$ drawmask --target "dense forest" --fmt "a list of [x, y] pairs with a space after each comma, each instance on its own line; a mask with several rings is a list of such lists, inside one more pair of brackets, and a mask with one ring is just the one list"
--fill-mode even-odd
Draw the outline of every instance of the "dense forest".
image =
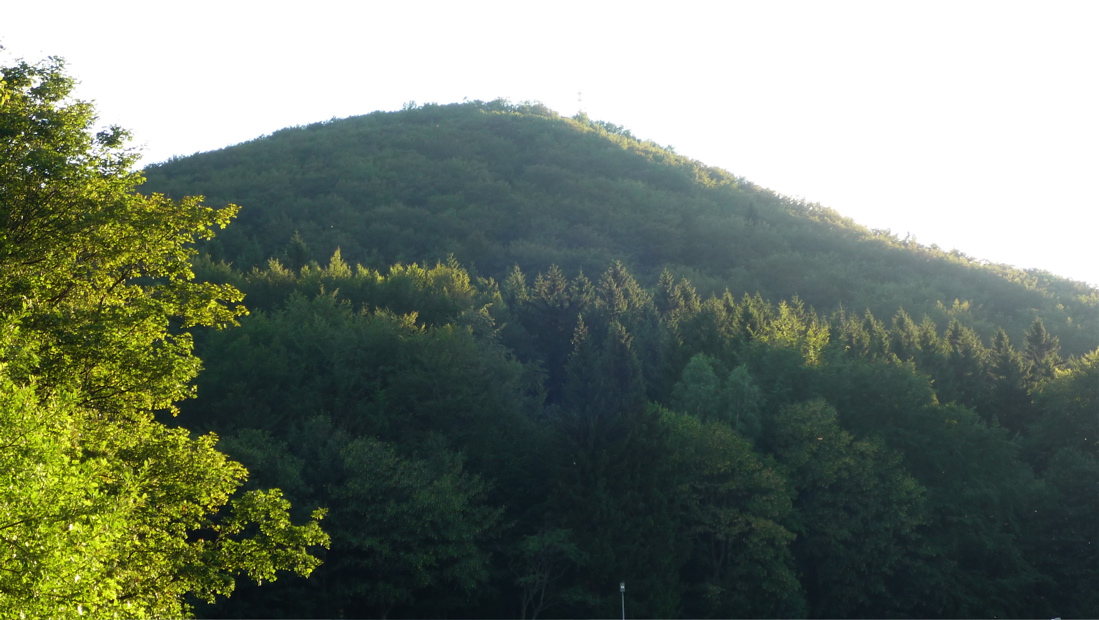
[[121, 129], [94, 132], [91, 106], [66, 99], [71, 82], [57, 62], [4, 68], [0, 222], [0, 415], [8, 448], [0, 452], [0, 538], [13, 552], [0, 573], [0, 607], [53, 617], [508, 617], [618, 617], [701, 617], [1091, 617], [1099, 607], [1099, 525], [1099, 290], [1046, 273], [1011, 269], [862, 227], [829, 209], [781, 196], [584, 115], [564, 119], [541, 106], [500, 101], [420, 107], [293, 128], [234, 147], [153, 165], [138, 173]]
[[338, 248], [345, 261], [383, 271], [395, 263], [429, 265], [455, 258], [473, 275], [503, 281], [515, 264], [533, 275], [555, 265], [568, 274], [599, 274], [619, 260], [647, 287], [653, 287], [664, 270], [689, 281], [702, 295], [756, 293], [774, 303], [796, 297], [822, 313], [843, 309], [888, 318], [902, 308], [917, 321], [926, 314], [943, 330], [954, 317], [989, 341], [1002, 326], [1016, 343], [1038, 316], [1067, 352], [1077, 356], [1099, 347], [1099, 295], [1094, 288], [1040, 271], [1025, 271], [918, 244], [916, 240], [865, 228], [825, 207], [781, 196], [733, 175], [634, 138], [627, 129], [583, 117], [563, 118], [537, 104], [517, 105], [496, 101], [441, 106], [429, 105], [281, 130], [259, 140], [147, 167], [144, 190], [179, 197], [202, 194], [211, 205], [240, 204], [239, 218], [201, 250], [243, 272], [265, 267], [272, 256], [293, 271], [313, 261], [324, 264]]
[[867, 313], [818, 315], [796, 299], [773, 305], [757, 295], [700, 297], [688, 282], [666, 273], [652, 289], [644, 289], [619, 262], [593, 280], [556, 269], [530, 276], [516, 267], [504, 282], [474, 281], [458, 263], [353, 270], [336, 255], [325, 265], [290, 271], [276, 262], [243, 276], [224, 266], [221, 273], [253, 301], [241, 328], [205, 334], [197, 346], [208, 366], [198, 380], [199, 398], [184, 405], [184, 423], [223, 436], [221, 447], [250, 468], [258, 488], [278, 486], [299, 510], [328, 507], [332, 546], [312, 578], [245, 590], [209, 613], [229, 616], [613, 616], [619, 604], [616, 583], [626, 581], [630, 615], [642, 617], [953, 617], [1086, 616], [1096, 606], [1095, 496], [1099, 352], [1067, 361], [1039, 318], [1016, 347], [1003, 330], [987, 343], [955, 319], [944, 331], [899, 311], [886, 323]]

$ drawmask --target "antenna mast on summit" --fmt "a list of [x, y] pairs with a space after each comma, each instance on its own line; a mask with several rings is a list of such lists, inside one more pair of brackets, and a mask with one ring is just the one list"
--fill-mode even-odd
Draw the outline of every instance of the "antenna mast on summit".
[[579, 113], [583, 113], [582, 99], [582, 91], [578, 91], [578, 111]]

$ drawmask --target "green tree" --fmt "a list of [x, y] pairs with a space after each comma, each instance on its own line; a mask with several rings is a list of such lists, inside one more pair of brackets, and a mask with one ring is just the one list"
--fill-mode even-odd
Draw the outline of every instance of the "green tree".
[[691, 358], [684, 370], [680, 380], [673, 388], [671, 404], [675, 410], [695, 416], [703, 421], [725, 419], [725, 402], [722, 386], [714, 367], [715, 360], [704, 354], [697, 354]]
[[1095, 588], [1099, 575], [1099, 529], [1095, 522], [1096, 490], [1099, 486], [1099, 460], [1094, 453], [1087, 454], [1073, 446], [1057, 451], [1049, 461], [1045, 473], [1048, 494], [1041, 503], [1036, 503], [1028, 525], [1032, 533], [1027, 539], [1032, 557], [1047, 579], [1047, 600], [1042, 607], [1032, 604], [1028, 608], [1051, 615], [1060, 614], [1066, 617], [1087, 617], [1099, 603], [1099, 593]]
[[516, 583], [521, 589], [521, 618], [526, 619], [529, 610], [532, 620], [560, 599], [558, 584], [568, 573], [584, 563], [585, 555], [572, 541], [572, 531], [563, 529], [545, 529], [537, 533], [524, 537], [518, 545], [511, 567], [516, 576]]
[[685, 360], [694, 355], [702, 353], [729, 365], [736, 365], [736, 350], [745, 331], [743, 323], [743, 307], [738, 305], [732, 295], [727, 291], [720, 297], [711, 297], [700, 304], [698, 308], [687, 313], [675, 324], [675, 334], [680, 342], [681, 353]]
[[670, 616], [677, 610], [679, 593], [678, 572], [684, 556], [684, 544], [676, 518], [672, 482], [668, 474], [668, 431], [655, 407], [648, 405], [639, 361], [631, 348], [630, 334], [617, 322], [593, 325], [591, 332], [582, 320], [573, 339], [574, 349], [569, 361], [564, 407], [554, 422], [561, 443], [556, 456], [558, 465], [550, 503], [558, 526], [574, 531], [576, 544], [589, 560], [579, 569], [575, 582], [588, 601], [574, 613], [608, 615], [614, 610], [609, 586], [620, 580], [635, 584], [635, 605], [641, 615]]
[[630, 333], [632, 350], [640, 364], [648, 396], [655, 398], [657, 394], [664, 395], [676, 378], [666, 373], [666, 346], [668, 342], [662, 329], [659, 315], [651, 294], [640, 286], [620, 261], [615, 261], [600, 278], [596, 291], [595, 309], [605, 321], [618, 323]]
[[304, 527], [290, 524], [287, 503], [276, 490], [233, 496], [247, 472], [215, 449], [216, 436], [191, 437], [184, 429], [170, 429], [154, 420], [156, 410], [176, 411], [176, 402], [193, 394], [192, 380], [199, 368], [188, 328], [200, 325], [225, 326], [243, 312], [238, 291], [229, 286], [194, 282], [190, 264], [192, 244], [228, 222], [236, 208], [217, 211], [202, 206], [196, 197], [177, 201], [134, 193], [142, 175], [131, 170], [137, 155], [126, 147], [127, 134], [116, 126], [96, 132], [93, 106], [70, 98], [73, 82], [56, 58], [35, 65], [21, 61], [0, 70], [0, 335], [0, 387], [5, 393], [0, 435], [12, 442], [0, 462], [0, 474], [20, 493], [0, 495], [4, 539], [15, 555], [0, 577], [0, 609], [50, 617], [181, 616], [188, 612], [187, 596], [210, 600], [233, 591], [238, 574], [269, 582], [283, 569], [307, 575], [318, 563], [306, 547], [328, 542], [317, 522], [319, 512]]
[[592, 303], [591, 283], [582, 274], [571, 284], [560, 269], [555, 264], [544, 274], [539, 273], [534, 282], [528, 297], [515, 298], [516, 312], [533, 339], [536, 358], [546, 372], [547, 400], [552, 403], [560, 402], [566, 381], [565, 372], [566, 363], [570, 353], [570, 338], [577, 324], [577, 317]]
[[975, 331], [956, 320], [951, 320], [946, 333], [946, 340], [949, 344], [950, 352], [935, 380], [940, 401], [945, 403], [954, 402], [973, 407], [980, 403], [985, 392], [984, 371], [987, 361], [987, 352]]
[[762, 396], [745, 364], [741, 364], [722, 379], [717, 375], [716, 360], [704, 354], [697, 354], [691, 358], [684, 370], [681, 379], [673, 388], [670, 402], [674, 410], [693, 415], [704, 421], [721, 421], [727, 423], [744, 437], [755, 439], [760, 431], [759, 413]]
[[655, 294], [654, 302], [662, 320], [672, 325], [676, 324], [682, 317], [698, 311], [701, 301], [695, 289], [685, 278], [676, 283], [671, 273], [666, 268], [660, 275]]
[[[325, 574], [334, 600], [326, 602], [338, 614], [386, 616], [397, 605], [413, 602], [415, 595], [428, 589], [455, 590], [460, 595], [468, 595], [488, 577], [488, 556], [483, 543], [497, 525], [502, 511], [484, 504], [485, 484], [479, 477], [464, 472], [461, 458], [438, 450], [428, 460], [400, 458], [392, 447], [367, 437], [350, 442], [341, 452], [346, 479], [332, 489], [334, 545]], [[445, 611], [446, 597], [436, 594], [432, 600]]]
[[760, 415], [763, 402], [763, 395], [749, 371], [747, 364], [740, 364], [730, 372], [725, 383], [725, 389], [729, 411], [729, 420], [734, 430], [746, 438], [753, 441], [761, 434], [761, 420]]
[[919, 418], [920, 435], [910, 434], [911, 444], [906, 450], [911, 469], [927, 489], [928, 524], [921, 550], [933, 571], [916, 580], [924, 583], [916, 590], [919, 598], [913, 606], [922, 616], [944, 615], [954, 617], [1031, 617], [1048, 613], [1035, 596], [1049, 579], [1039, 573], [1023, 551], [1039, 532], [1027, 528], [1036, 509], [1046, 511], [1032, 470], [1018, 457], [1018, 447], [1006, 429], [983, 421], [977, 414], [965, 407], [949, 405], [925, 408]]
[[907, 313], [902, 309], [894, 316], [890, 333], [889, 351], [902, 360], [911, 359], [920, 355], [920, 339], [919, 328]]
[[1041, 391], [1035, 397], [1040, 414], [1031, 427], [1031, 437], [1027, 443], [1031, 462], [1042, 468], [1051, 456], [1063, 448], [1071, 448], [1099, 459], [1099, 349], [1074, 359], [1052, 379], [1043, 385]]
[[692, 589], [684, 599], [686, 615], [709, 617], [802, 617], [807, 611], [789, 547], [795, 536], [783, 524], [790, 519], [792, 493], [772, 462], [753, 453], [750, 443], [738, 435], [725, 423], [717, 421], [703, 422], [692, 416], [665, 411], [664, 417], [670, 429], [671, 462], [683, 513], [683, 526], [691, 538], [691, 557], [684, 570]]
[[891, 336], [882, 323], [875, 318], [868, 308], [862, 318], [854, 314], [849, 314], [842, 308], [833, 315], [831, 322], [832, 339], [835, 343], [835, 349], [848, 358], [870, 358], [879, 359], [885, 356], [889, 350]]
[[1025, 337], [1024, 359], [1027, 366], [1028, 379], [1033, 389], [1042, 383], [1054, 377], [1057, 369], [1061, 364], [1059, 339], [1048, 333], [1041, 318], [1036, 318], [1026, 332]]
[[835, 410], [820, 400], [782, 408], [767, 442], [796, 493], [793, 520], [798, 538], [792, 546], [813, 617], [856, 617], [883, 616], [903, 613], [904, 602], [895, 599], [893, 585], [910, 552], [915, 548], [916, 530], [923, 520], [923, 488], [901, 468], [900, 456], [886, 449], [880, 440], [858, 440], [838, 426]]
[[989, 392], [986, 406], [989, 410], [989, 414], [1003, 426], [1016, 431], [1023, 431], [1030, 422], [1029, 417], [1032, 412], [1031, 399], [1027, 389], [1027, 380], [1025, 364], [1022, 356], [1012, 347], [1009, 337], [1003, 329], [999, 329], [994, 337], [989, 354], [988, 388]]

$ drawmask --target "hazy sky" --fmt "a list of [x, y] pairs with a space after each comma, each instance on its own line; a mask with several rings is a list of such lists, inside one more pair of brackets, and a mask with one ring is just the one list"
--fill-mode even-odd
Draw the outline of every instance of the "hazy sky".
[[128, 126], [145, 149], [147, 163], [244, 141], [289, 126], [401, 107], [407, 101], [445, 103], [477, 99], [537, 100], [567, 116], [582, 106], [590, 117], [624, 126], [636, 134], [782, 193], [821, 203], [864, 224], [996, 262], [1035, 267], [1099, 285], [1099, 2], [776, 2], [432, 2], [310, 2], [74, 0], [12, 3], [0, 14], [0, 45], [7, 47], [3, 60], [61, 55], [81, 83], [79, 96], [96, 101], [103, 121]]

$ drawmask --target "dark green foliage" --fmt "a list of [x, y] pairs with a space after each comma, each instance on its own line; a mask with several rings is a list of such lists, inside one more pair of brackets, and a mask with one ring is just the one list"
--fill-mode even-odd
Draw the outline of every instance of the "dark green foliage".
[[524, 537], [514, 549], [509, 566], [516, 577], [515, 582], [521, 590], [521, 617], [525, 619], [529, 611], [532, 620], [549, 607], [559, 605], [563, 599], [567, 600], [576, 591], [561, 593], [560, 582], [587, 561], [587, 555], [573, 542], [571, 529], [546, 529]]
[[1045, 493], [1028, 523], [1031, 534], [1025, 541], [1037, 567], [1048, 580], [1043, 593], [1049, 615], [1060, 614], [1064, 617], [1087, 617], [1099, 602], [1099, 595], [1094, 586], [1099, 576], [1099, 552], [1096, 548], [1099, 532], [1095, 519], [1096, 491], [1099, 486], [1099, 462], [1094, 453], [1085, 453], [1073, 448], [1062, 448], [1052, 456], [1045, 471]]
[[672, 462], [678, 484], [676, 491], [682, 506], [681, 524], [691, 538], [691, 555], [684, 569], [684, 577], [690, 586], [683, 599], [684, 614], [689, 617], [795, 617], [805, 615], [807, 608], [789, 548], [795, 536], [785, 525], [791, 518], [791, 490], [772, 462], [754, 453], [750, 444], [723, 422], [703, 422], [691, 416], [666, 412], [665, 419], [671, 429]]
[[1027, 444], [1032, 459], [1041, 466], [1062, 447], [1070, 448], [1099, 459], [1099, 349], [1088, 354], [1074, 360], [1036, 395], [1038, 415], [1031, 421], [1030, 430], [1031, 436]]
[[571, 611], [585, 615], [612, 615], [615, 601], [607, 579], [630, 582], [634, 613], [643, 616], [675, 616], [681, 589], [677, 575], [685, 554], [685, 541], [677, 523], [673, 481], [670, 477], [668, 431], [657, 410], [646, 403], [641, 366], [631, 346], [630, 334], [613, 318], [609, 324], [596, 324], [590, 332], [583, 320], [578, 324], [568, 365], [564, 402], [553, 427], [560, 438], [556, 479], [550, 501], [560, 525], [575, 532], [577, 546], [588, 558], [576, 576], [576, 587], [585, 599]]
[[745, 365], [740, 365], [731, 372], [719, 377], [717, 373], [721, 371], [714, 359], [702, 354], [696, 354], [685, 367], [681, 378], [672, 391], [670, 403], [675, 410], [693, 415], [703, 421], [719, 421], [729, 426], [742, 436], [753, 439], [760, 434], [760, 407], [763, 397]]
[[279, 616], [611, 617], [620, 614], [618, 583], [625, 580], [628, 616], [915, 617], [1085, 615], [1094, 603], [1094, 503], [1097, 361], [1099, 296], [1093, 289], [1038, 273], [1021, 272], [869, 232], [829, 210], [784, 198], [584, 117], [564, 120], [538, 106], [478, 102], [459, 106], [429, 106], [285, 130], [262, 140], [153, 167], [148, 187], [176, 193], [200, 184], [212, 200], [243, 203], [241, 221], [195, 265], [200, 277], [244, 290], [252, 313], [236, 331], [199, 333], [195, 340], [208, 368], [182, 418], [191, 428], [220, 430], [226, 449], [255, 472], [252, 484], [281, 486], [300, 511], [329, 508], [333, 547], [309, 582], [248, 588], [209, 614]]
[[1059, 343], [1058, 338], [1048, 333], [1041, 318], [1036, 318], [1025, 334], [1025, 343], [1024, 360], [1030, 385], [1036, 386], [1054, 377], [1056, 370], [1061, 362], [1059, 354]]
[[450, 256], [502, 282], [515, 264], [531, 275], [557, 265], [566, 273], [599, 273], [619, 260], [645, 285], [655, 284], [664, 270], [691, 280], [704, 294], [758, 292], [768, 300], [798, 298], [825, 313], [843, 306], [889, 318], [902, 306], [913, 317], [932, 316], [941, 329], [955, 317], [987, 339], [1002, 325], [1017, 343], [1038, 312], [1072, 355], [1099, 347], [1099, 293], [1086, 286], [1044, 273], [982, 263], [959, 252], [946, 252], [898, 239], [887, 231], [870, 231], [830, 209], [780, 196], [724, 171], [709, 167], [585, 118], [564, 119], [538, 105], [494, 101], [442, 106], [430, 105], [281, 130], [269, 136], [229, 148], [150, 166], [146, 188], [176, 196], [203, 194], [214, 204], [241, 204], [240, 220], [208, 248], [216, 259], [229, 261], [245, 272], [275, 256], [294, 269], [342, 250], [347, 260], [380, 269], [396, 262], [434, 263]]
[[990, 351], [988, 385], [989, 392], [986, 402], [987, 414], [1002, 426], [1017, 431], [1023, 431], [1031, 421], [1026, 418], [1032, 412], [1024, 359], [1012, 346], [1008, 335], [1001, 329], [996, 334]]
[[949, 346], [949, 354], [943, 366], [935, 377], [936, 384], [939, 388], [939, 394], [942, 402], [955, 402], [970, 406], [976, 406], [980, 403], [986, 386], [983, 375], [987, 362], [987, 352], [975, 331], [963, 325], [958, 320], [952, 320], [944, 337]]
[[889, 351], [900, 359], [906, 360], [920, 357], [921, 348], [919, 328], [904, 310], [899, 310], [893, 319], [892, 328], [890, 332]]
[[696, 354], [689, 362], [683, 372], [681, 379], [673, 389], [671, 404], [676, 410], [693, 415], [704, 421], [721, 419], [725, 418], [726, 400], [720, 380], [715, 372], [713, 359], [703, 354]]
[[[426, 460], [400, 458], [391, 447], [366, 437], [349, 442], [340, 452], [344, 474], [342, 482], [331, 482], [333, 549], [322, 577], [332, 584], [327, 605], [339, 615], [386, 617], [395, 605], [412, 603], [430, 590], [453, 591], [458, 602], [487, 580], [489, 558], [485, 542], [499, 523], [500, 510], [484, 505], [485, 485], [479, 478], [463, 473], [461, 460], [443, 451], [432, 452]], [[436, 593], [430, 605], [444, 611], [455, 603]]]
[[[395, 605], [408, 606], [420, 590], [436, 583], [469, 589], [491, 577], [484, 555], [476, 571], [457, 560], [472, 562], [499, 521], [501, 495], [518, 501], [514, 515], [530, 508], [528, 478], [537, 469], [531, 445], [537, 438], [524, 389], [525, 373], [494, 340], [493, 319], [478, 303], [482, 297], [461, 268], [440, 265], [432, 269], [396, 266], [386, 275], [360, 269], [353, 274], [336, 256], [325, 270], [306, 266], [298, 275], [276, 266], [242, 279], [244, 290], [257, 288], [271, 299], [271, 310], [254, 312], [238, 330], [207, 334], [200, 344], [210, 364], [199, 386], [201, 397], [184, 412], [189, 424], [233, 434], [227, 449], [293, 491], [303, 505], [331, 506], [333, 543], [328, 562], [315, 580], [331, 593], [323, 602], [306, 595], [274, 594], [289, 615], [382, 614]], [[382, 519], [361, 504], [380, 485], [395, 485], [395, 502], [435, 502], [452, 522], [430, 521], [473, 547], [448, 551], [436, 549], [438, 533], [402, 544], [398, 557], [360, 537], [361, 511]], [[240, 601], [252, 601], [253, 612], [231, 601], [218, 614], [263, 613], [265, 594], [244, 592]], [[395, 521], [377, 521], [374, 537], [383, 540], [395, 524], [417, 527], [400, 514], [413, 508], [403, 504], [393, 509]], [[366, 480], [369, 462], [391, 460], [392, 478]], [[419, 566], [383, 581], [374, 567], [396, 562]], [[433, 599], [438, 607], [413, 607], [428, 615], [468, 602], [465, 593], [451, 600]], [[457, 492], [480, 504], [465, 517], [452, 510]], [[416, 311], [401, 317], [388, 308], [422, 307], [431, 324], [422, 324]], [[426, 496], [408, 495], [425, 479], [439, 482]], [[486, 473], [496, 486], [474, 481], [465, 470]], [[257, 444], [259, 432], [281, 438], [264, 447]], [[342, 298], [344, 290], [352, 299], [369, 300], [361, 310]], [[286, 297], [278, 304], [270, 291], [278, 285]], [[466, 453], [464, 469], [453, 453]]]
[[1047, 578], [1034, 569], [1032, 556], [1028, 558], [1026, 540], [1038, 534], [1029, 528], [1029, 513], [1041, 504], [1040, 488], [1029, 467], [1019, 458], [1017, 446], [1002, 429], [988, 426], [969, 410], [958, 407], [927, 411], [931, 422], [937, 422], [927, 437], [936, 443], [928, 447], [922, 479], [929, 489], [929, 503], [932, 513], [927, 549], [951, 560], [940, 566], [938, 577], [943, 583], [932, 590], [943, 606], [928, 613], [983, 617], [1028, 615], [1023, 609], [1030, 609], [1029, 615], [1046, 615], [1046, 609], [1036, 595]]
[[[642, 288], [622, 265], [612, 265], [596, 283], [552, 267], [532, 282], [516, 267], [501, 285], [471, 278], [455, 261], [428, 269], [397, 265], [384, 272], [346, 265], [337, 253], [327, 264], [291, 271], [276, 263], [246, 275], [209, 263], [203, 271], [257, 295], [258, 309], [237, 330], [204, 334], [197, 342], [208, 361], [198, 400], [183, 411], [192, 425], [222, 430], [226, 449], [256, 472], [256, 484], [281, 486], [302, 510], [329, 508], [333, 547], [310, 582], [249, 588], [207, 614], [280, 616], [340, 615], [611, 616], [618, 612], [617, 582], [627, 581], [631, 616], [1012, 616], [1054, 613], [1054, 597], [1069, 597], [1068, 610], [1086, 604], [1087, 499], [1057, 477], [1068, 471], [1090, 476], [1094, 393], [1095, 355], [1084, 357], [1028, 393], [1022, 359], [1001, 331], [987, 349], [975, 332], [955, 321], [942, 337], [929, 317], [918, 324], [900, 311], [888, 330], [868, 312], [855, 319], [840, 311], [826, 323], [798, 299], [774, 305], [757, 296], [698, 298], [688, 283], [664, 276], [654, 292]], [[1042, 506], [1043, 501], [1078, 507], [1062, 514]], [[1071, 566], [1055, 565], [1048, 548], [1062, 551]]]
[[923, 520], [923, 489], [900, 467], [900, 458], [878, 442], [857, 440], [838, 426], [835, 411], [821, 400], [782, 409], [766, 440], [776, 459], [785, 470], [797, 495], [794, 501], [794, 531], [800, 535], [792, 546], [812, 614], [818, 617], [861, 617], [905, 614], [905, 600], [898, 595], [896, 580], [907, 558], [917, 547], [916, 530]]
[[[113, 128], [91, 135], [92, 107], [66, 99], [73, 83], [54, 62], [4, 67], [0, 90], [0, 307], [0, 536], [10, 554], [0, 574], [4, 612], [50, 617], [202, 614], [229, 617], [617, 617], [621, 581], [631, 617], [1080, 617], [1094, 614], [1099, 563], [1096, 515], [1099, 460], [1099, 293], [1081, 284], [977, 261], [865, 229], [818, 205], [784, 198], [586, 116], [564, 119], [536, 104], [431, 105], [281, 131], [265, 139], [152, 167], [147, 187], [177, 196], [139, 196], [123, 131]], [[237, 209], [209, 210], [188, 192], [244, 204], [240, 225], [211, 240]], [[271, 583], [284, 568], [311, 578]]]
[[[570, 343], [580, 315], [593, 303], [594, 294], [590, 282], [581, 274], [572, 285], [558, 267], [552, 266], [545, 275], [539, 273], [535, 280], [530, 294], [512, 301], [513, 311], [532, 341], [532, 350], [528, 352], [527, 361], [539, 361], [548, 374], [546, 383], [548, 401], [552, 403], [560, 402], [565, 379], [566, 362], [571, 350]], [[521, 273], [516, 270], [513, 277], [521, 277]]]

